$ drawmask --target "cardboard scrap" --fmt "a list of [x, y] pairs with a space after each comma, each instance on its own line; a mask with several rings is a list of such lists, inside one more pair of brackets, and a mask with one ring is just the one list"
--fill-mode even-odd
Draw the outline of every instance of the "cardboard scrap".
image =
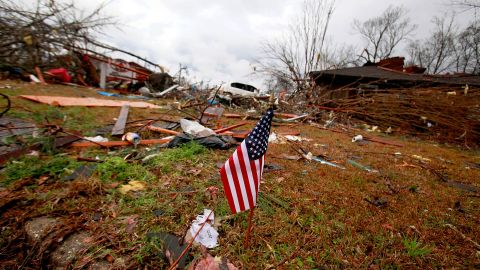
[[74, 106], [97, 107], [121, 107], [125, 105], [129, 105], [130, 107], [141, 108], [161, 108], [161, 106], [146, 102], [134, 101], [128, 101], [114, 100], [102, 99], [87, 97], [84, 98], [80, 97], [73, 97], [51, 96], [46, 96], [24, 95], [20, 95], [22, 98], [41, 103], [46, 104], [57, 106]]

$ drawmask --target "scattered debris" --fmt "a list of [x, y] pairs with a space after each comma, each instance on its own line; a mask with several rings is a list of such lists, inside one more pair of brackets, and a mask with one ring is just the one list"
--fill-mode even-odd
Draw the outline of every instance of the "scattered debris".
[[[311, 156], [311, 160], [313, 160], [321, 163], [322, 164], [328, 165], [334, 167], [341, 169], [346, 169], [345, 167], [341, 166], [325, 160], [319, 157], [318, 157], [311, 155], [309, 156]], [[310, 151], [309, 154], [311, 154]]]
[[264, 173], [271, 171], [282, 170], [283, 168], [282, 166], [274, 164], [264, 164]]
[[[170, 265], [174, 263], [179, 257], [181, 255], [183, 250], [187, 249], [187, 244], [185, 243], [178, 237], [169, 233], [161, 232], [148, 232], [146, 236], [148, 240], [155, 239], [159, 239], [164, 243], [163, 248], [163, 252], [167, 260]], [[181, 258], [178, 263], [178, 269], [184, 269], [189, 259], [188, 255]]]
[[357, 135], [352, 138], [352, 142], [356, 142], [361, 141], [363, 140], [363, 136], [361, 135]]
[[373, 205], [378, 207], [382, 207], [386, 206], [388, 202], [385, 198], [376, 197], [372, 200], [371, 200], [367, 198], [365, 198], [365, 202], [366, 201]]
[[374, 173], [378, 173], [378, 171], [367, 166], [365, 166], [353, 160], [349, 159], [346, 161], [353, 166], [368, 172]]
[[140, 136], [137, 133], [129, 132], [122, 136], [122, 140], [125, 141], [126, 141], [132, 144], [136, 147], [141, 141], [141, 140]]
[[203, 255], [202, 257], [195, 260], [194, 261], [188, 269], [189, 270], [221, 270], [219, 269], [226, 270], [235, 270], [239, 269], [237, 268], [224, 257], [220, 257], [216, 256], [214, 257], [211, 255], [205, 250], [203, 250]]
[[65, 97], [57, 96], [41, 96], [21, 95], [22, 98], [41, 103], [48, 104], [54, 106], [73, 106], [96, 107], [121, 107], [127, 105], [131, 107], [140, 108], [149, 108], [153, 109], [157, 108], [161, 108], [160, 106], [145, 102], [135, 101], [124, 101], [90, 98]]
[[126, 193], [132, 192], [141, 191], [145, 189], [146, 187], [145, 183], [141, 181], [133, 180], [131, 181], [129, 181], [128, 184], [122, 185], [118, 188], [118, 191], [123, 194], [128, 194]]
[[427, 162], [427, 163], [431, 161], [431, 159], [427, 158], [417, 155], [412, 155], [412, 157], [423, 162]]
[[117, 120], [112, 130], [112, 135], [122, 135], [124, 134], [125, 126], [127, 121], [129, 108], [131, 106], [127, 105], [123, 105], [121, 108], [118, 119]]
[[94, 173], [97, 166], [95, 165], [83, 165], [79, 167], [71, 174], [62, 178], [62, 180], [67, 181], [76, 180], [74, 179], [81, 178], [86, 179], [89, 177]]
[[208, 209], [204, 209], [203, 215], [198, 215], [194, 221], [193, 221], [189, 231], [189, 234], [186, 240], [188, 241], [190, 239], [199, 231], [202, 225], [204, 226], [202, 230], [198, 233], [198, 235], [195, 239], [195, 243], [199, 243], [207, 248], [213, 248], [218, 245], [217, 240], [219, 234], [216, 230], [211, 224], [214, 224], [214, 214], [210, 213], [214, 211]]
[[204, 137], [211, 136], [216, 134], [213, 130], [205, 127], [197, 122], [192, 121], [185, 119], [181, 119], [180, 122], [181, 127], [184, 132], [191, 135], [195, 137]]
[[99, 135], [98, 136], [92, 137], [84, 137], [82, 138], [90, 142], [107, 142], [109, 141], [108, 138], [103, 137]]

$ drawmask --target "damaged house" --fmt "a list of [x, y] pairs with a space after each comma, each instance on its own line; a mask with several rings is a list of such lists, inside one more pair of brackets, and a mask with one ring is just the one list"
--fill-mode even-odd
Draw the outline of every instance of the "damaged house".
[[[311, 72], [309, 75], [315, 86], [321, 87], [328, 92], [329, 98], [348, 98], [369, 90], [381, 90], [405, 88], [420, 87], [451, 86], [480, 86], [480, 76], [469, 75], [465, 74], [431, 75], [424, 74], [425, 69], [417, 66], [404, 66], [404, 57], [396, 57], [383, 60], [377, 63], [368, 63], [360, 67], [353, 67], [338, 69], [317, 71]], [[345, 91], [337, 91], [347, 88], [351, 90]]]

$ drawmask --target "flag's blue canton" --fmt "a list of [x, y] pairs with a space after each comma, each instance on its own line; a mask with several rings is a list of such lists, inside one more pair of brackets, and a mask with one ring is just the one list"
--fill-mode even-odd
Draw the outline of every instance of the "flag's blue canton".
[[273, 110], [269, 109], [267, 112], [258, 123], [246, 139], [246, 144], [248, 155], [251, 160], [255, 160], [258, 159], [264, 155], [267, 149], [268, 145], [268, 140], [270, 132], [271, 123], [273, 116]]

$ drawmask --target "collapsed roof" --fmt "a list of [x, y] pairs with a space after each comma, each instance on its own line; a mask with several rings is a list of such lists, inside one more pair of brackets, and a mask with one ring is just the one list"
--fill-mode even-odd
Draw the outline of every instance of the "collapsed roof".
[[396, 70], [372, 64], [359, 67], [355, 67], [331, 70], [315, 71], [309, 73], [310, 78], [316, 85], [325, 86], [331, 88], [337, 88], [346, 86], [350, 86], [354, 87], [363, 84], [374, 84], [381, 88], [422, 86], [453, 85], [461, 85], [480, 86], [480, 76], [462, 74], [446, 75], [430, 75], [405, 72], [408, 70], [412, 70], [412, 66], [401, 70]]

